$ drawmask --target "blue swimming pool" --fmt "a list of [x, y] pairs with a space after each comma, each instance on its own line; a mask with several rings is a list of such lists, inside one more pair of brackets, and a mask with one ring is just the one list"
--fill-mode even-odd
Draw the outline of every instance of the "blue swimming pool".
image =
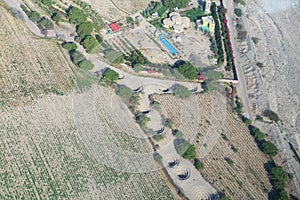
[[160, 40], [164, 45], [170, 52], [170, 53], [174, 55], [178, 54], [178, 52], [172, 44], [165, 38], [165, 34], [161, 34], [160, 36]]

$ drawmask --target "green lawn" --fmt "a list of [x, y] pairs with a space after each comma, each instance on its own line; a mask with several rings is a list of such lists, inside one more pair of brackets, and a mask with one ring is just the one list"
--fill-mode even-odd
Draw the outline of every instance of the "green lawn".
[[205, 15], [204, 14], [204, 12], [202, 8], [200, 7], [196, 8], [193, 8], [193, 9], [182, 12], [181, 11], [181, 16], [185, 16], [187, 17], [192, 21], [194, 21], [201, 18], [201, 16]]

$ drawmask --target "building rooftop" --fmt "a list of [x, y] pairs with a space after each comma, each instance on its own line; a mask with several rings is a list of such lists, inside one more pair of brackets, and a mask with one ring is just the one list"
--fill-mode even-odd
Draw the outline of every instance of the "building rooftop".
[[110, 24], [109, 25], [110, 29], [115, 33], [121, 31], [122, 29], [122, 27], [118, 24], [120, 23], [115, 22]]

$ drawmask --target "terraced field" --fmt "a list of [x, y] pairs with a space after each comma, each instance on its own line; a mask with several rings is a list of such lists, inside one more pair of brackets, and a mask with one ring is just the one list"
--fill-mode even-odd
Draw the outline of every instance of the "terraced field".
[[[267, 172], [264, 168], [264, 164], [268, 162], [268, 158], [259, 150], [255, 143], [246, 126], [230, 112], [226, 110], [226, 103], [225, 99], [222, 95], [215, 93], [204, 93], [192, 96], [187, 100], [179, 100], [175, 97], [171, 95], [156, 95], [155, 100], [161, 103], [166, 116], [172, 119], [176, 127], [182, 131], [185, 138], [196, 146], [197, 155], [204, 164], [204, 168], [201, 172], [202, 176], [219, 191], [224, 193], [233, 199], [267, 199], [271, 186], [267, 176]], [[234, 161], [231, 164], [230, 160]]]
[[0, 5], [0, 79], [1, 88], [0, 89], [0, 104], [1, 108], [9, 105], [29, 102], [49, 92], [60, 93], [68, 93], [72, 88], [72, 81], [75, 77], [75, 69], [68, 57], [67, 53], [62, 51], [58, 44], [55, 42], [34, 38], [30, 32], [20, 20], [15, 18], [10, 14]]

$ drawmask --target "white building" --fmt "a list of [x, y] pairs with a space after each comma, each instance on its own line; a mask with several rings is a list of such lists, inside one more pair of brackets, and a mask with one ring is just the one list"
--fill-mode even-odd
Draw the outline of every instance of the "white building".
[[173, 12], [169, 14], [169, 18], [165, 18], [163, 21], [163, 26], [170, 29], [172, 28], [175, 32], [179, 33], [183, 31], [185, 27], [188, 27], [190, 22], [190, 19], [187, 17], [181, 17], [179, 13], [175, 12]]

